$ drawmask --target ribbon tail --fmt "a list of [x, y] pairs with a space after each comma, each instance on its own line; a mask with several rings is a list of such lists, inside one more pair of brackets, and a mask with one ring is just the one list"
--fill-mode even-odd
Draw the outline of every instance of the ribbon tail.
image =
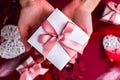
[[40, 72], [39, 73], [40, 75], [44, 75], [49, 69], [41, 68]]
[[52, 37], [48, 42], [47, 41], [45, 45], [44, 43], [43, 50], [44, 59], [46, 59], [47, 56], [50, 51], [54, 46], [56, 44], [57, 40], [55, 37]]
[[114, 22], [114, 21], [116, 17], [116, 14], [117, 13], [113, 12], [109, 20], [110, 22]]
[[39, 37], [39, 42], [43, 44], [44, 44], [52, 37], [50, 35], [46, 34], [41, 34]]
[[[70, 57], [73, 57], [77, 52], [80, 53], [81, 53], [81, 50], [83, 46], [81, 44], [74, 41], [70, 40], [66, 38], [62, 40], [60, 41], [62, 42], [60, 42], [65, 51], [67, 52]], [[71, 46], [70, 47], [70, 45], [71, 45]]]
[[32, 80], [31, 76], [29, 74], [27, 70], [26, 72], [22, 73], [20, 77], [20, 80]]
[[33, 66], [34, 71], [35, 69], [34, 73], [34, 77], [33, 78], [40, 74], [40, 75], [44, 75], [49, 69], [45, 68], [42, 68], [40, 63], [36, 64]]
[[71, 58], [76, 54], [78, 53], [74, 50], [71, 50], [70, 48], [63, 46], [62, 45], [63, 49], [67, 52], [65, 53], [69, 53], [68, 54]]
[[[65, 39], [61, 41], [62, 45], [64, 45], [64, 46], [69, 48], [70, 49], [75, 50], [77, 52], [82, 53], [80, 52], [82, 47], [84, 46], [79, 43], [69, 39], [65, 38]], [[71, 45], [71, 46], [70, 47], [70, 45]]]

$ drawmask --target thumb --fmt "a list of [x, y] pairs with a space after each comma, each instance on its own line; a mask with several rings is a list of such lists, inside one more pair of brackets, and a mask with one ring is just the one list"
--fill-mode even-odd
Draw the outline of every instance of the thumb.
[[75, 9], [76, 9], [78, 5], [79, 5], [78, 0], [74, 0], [72, 1], [62, 9], [62, 11], [65, 15], [71, 19], [73, 18]]
[[78, 9], [74, 15], [73, 21], [84, 31], [89, 35], [91, 35], [92, 31], [93, 31], [92, 24], [92, 18], [91, 13], [87, 11], [83, 8], [80, 8], [79, 11]]
[[[74, 0], [70, 3], [62, 10], [64, 14], [72, 20], [79, 26], [80, 26], [80, 29], [81, 27], [83, 31], [84, 31], [89, 35], [91, 35], [92, 31], [92, 20], [91, 13], [86, 9], [85, 8], [85, 7], [80, 6], [80, 2], [77, 0], [74, 1]], [[82, 5], [82, 2], [81, 3]]]
[[19, 30], [21, 38], [22, 43], [23, 42], [24, 45], [27, 53], [29, 50], [30, 52], [31, 46], [27, 41], [29, 37], [29, 32], [27, 27], [25, 26], [17, 25], [19, 26]]

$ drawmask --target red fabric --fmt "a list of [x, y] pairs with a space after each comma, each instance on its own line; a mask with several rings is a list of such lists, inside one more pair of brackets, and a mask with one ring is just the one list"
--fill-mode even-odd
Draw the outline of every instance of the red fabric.
[[[99, 20], [102, 15], [105, 5], [110, 0], [102, 0], [98, 6], [92, 14], [93, 16], [93, 27], [94, 31], [87, 46], [84, 51], [83, 55], [76, 60], [82, 62], [83, 62], [85, 69], [84, 74], [84, 80], [96, 80], [97, 77], [105, 72], [107, 72], [110, 68], [114, 66], [115, 65], [111, 62], [110, 61], [105, 52], [102, 45], [102, 40], [105, 35], [110, 34], [115, 34], [120, 36], [120, 26], [114, 26], [108, 23], [103, 22], [99, 21]], [[19, 4], [11, 1], [12, 0], [0, 0], [0, 30], [4, 25], [9, 24], [15, 24], [16, 26], [19, 16], [20, 12], [20, 8], [21, 9]], [[54, 69], [56, 68], [52, 66], [51, 69], [51, 70], [55, 70], [55, 74], [54, 71], [50, 71], [46, 74], [43, 76], [39, 76], [34, 80], [55, 80], [54, 78], [57, 77], [59, 78], [65, 75], [65, 77], [68, 77], [70, 78], [67, 73], [68, 72], [63, 71], [63, 74], [62, 71], [60, 76], [59, 73], [61, 73], [57, 70]], [[55, 7], [57, 7], [61, 9], [72, 0], [47, 0]], [[2, 79], [7, 80], [19, 80], [19, 74], [13, 69], [15, 71], [8, 76]], [[6, 60], [1, 58], [0, 59], [0, 69], [1, 71], [1, 67], [4, 66], [5, 63], [10, 60]], [[120, 0], [111, 0], [119, 3], [120, 3]], [[11, 63], [9, 62], [9, 66], [14, 66], [12, 65], [16, 63]], [[76, 65], [76, 70], [78, 67], [78, 71], [79, 69], [81, 70], [81, 68], [80, 68]], [[5, 19], [6, 15], [8, 17], [6, 21]], [[5, 21], [5, 24], [2, 23]], [[74, 80], [78, 80], [76, 79], [74, 78]], [[23, 59], [22, 56], [21, 59]], [[5, 67], [4, 67], [4, 68], [8, 69]], [[73, 71], [75, 69], [74, 67]], [[61, 80], [65, 80], [65, 78], [64, 79]], [[16, 60], [15, 58], [14, 60]], [[11, 61], [12, 62], [12, 60], [9, 61]], [[17, 63], [16, 65], [18, 65]], [[79, 75], [78, 73], [77, 75]], [[55, 79], [57, 80], [59, 79]], [[31, 53], [32, 55], [32, 52]], [[75, 68], [75, 65], [74, 66]]]
[[66, 67], [60, 71], [56, 68], [54, 66], [54, 69], [53, 67], [51, 71], [53, 80], [84, 80], [85, 72], [86, 69], [84, 64], [81, 60], [80, 62], [81, 59], [79, 58], [81, 57], [80, 54], [78, 59], [77, 59], [75, 64], [74, 65], [72, 64], [68, 64], [71, 66], [67, 67]]

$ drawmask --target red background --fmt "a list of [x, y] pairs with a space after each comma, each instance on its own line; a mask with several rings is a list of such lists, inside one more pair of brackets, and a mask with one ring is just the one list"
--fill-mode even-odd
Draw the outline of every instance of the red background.
[[[105, 35], [110, 34], [114, 34], [120, 36], [120, 26], [116, 26], [103, 22], [102, 22], [99, 20], [103, 12], [104, 8], [106, 4], [109, 0], [101, 0], [100, 4], [97, 7], [92, 14], [93, 16], [93, 29], [94, 31], [87, 46], [84, 51], [83, 55], [81, 56], [79, 60], [81, 60], [84, 64], [86, 69], [85, 72], [85, 79], [83, 80], [96, 80], [97, 77], [106, 72], [112, 67], [115, 66], [114, 63], [110, 62], [103, 48], [102, 44], [102, 40]], [[5, 25], [10, 24], [14, 24], [16, 25], [18, 21], [19, 16], [21, 7], [20, 6], [18, 3], [14, 2], [14, 0], [0, 0], [0, 29]], [[53, 6], [58, 8], [61, 9], [71, 1], [72, 0], [48, 0]], [[19, 78], [19, 74], [15, 71], [8, 76], [2, 79], [7, 80], [18, 80]], [[11, 61], [13, 60], [7, 60], [0, 58], [0, 69], [3, 65], [3, 64], [9, 61], [13, 62]], [[45, 76], [40, 79], [43, 80], [47, 77], [46, 80], [50, 80], [51, 75], [50, 77], [49, 71]], [[6, 15], [8, 18], [5, 23], [4, 25], [3, 22], [4, 22]], [[120, 0], [111, 0], [119, 3], [120, 3]], [[19, 63], [21, 62], [20, 58], [19, 60], [18, 59]], [[22, 54], [21, 59], [23, 59], [22, 56], [23, 56]], [[8, 67], [11, 65], [10, 63]]]

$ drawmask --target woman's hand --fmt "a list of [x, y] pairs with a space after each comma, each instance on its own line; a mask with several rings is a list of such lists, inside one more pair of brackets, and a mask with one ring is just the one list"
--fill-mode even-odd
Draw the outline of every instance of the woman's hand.
[[[51, 5], [45, 0], [20, 0], [20, 3], [22, 8], [18, 24], [19, 29], [22, 41], [24, 44], [27, 52], [30, 51], [31, 47], [28, 43], [27, 41], [29, 37], [33, 34], [43, 21], [52, 13], [54, 9], [52, 5]], [[95, 8], [99, 2], [101, 0], [74, 0], [72, 1], [62, 10], [64, 14], [68, 16], [71, 19], [79, 26], [90, 36], [92, 33], [92, 23], [91, 14], [92, 12]], [[70, 63], [75, 63], [75, 58], [76, 60], [77, 56], [76, 54], [71, 60]], [[83, 50], [87, 44], [88, 43], [86, 43], [81, 50], [81, 54], [83, 51]], [[43, 57], [40, 57], [39, 61], [43, 60], [41, 58]], [[36, 54], [39, 52], [35, 51], [35, 55]]]

